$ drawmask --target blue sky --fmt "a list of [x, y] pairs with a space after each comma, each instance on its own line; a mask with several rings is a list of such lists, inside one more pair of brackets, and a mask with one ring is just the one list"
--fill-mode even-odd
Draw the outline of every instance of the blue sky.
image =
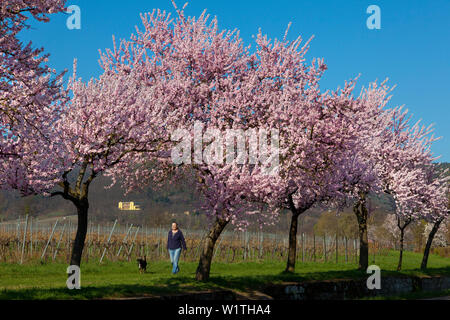
[[[290, 40], [300, 35], [305, 39], [314, 36], [307, 58], [323, 57], [328, 67], [322, 82], [322, 87], [333, 89], [359, 74], [359, 87], [377, 79], [382, 80], [388, 77], [391, 85], [397, 85], [391, 102], [392, 106], [405, 104], [416, 120], [422, 119], [424, 124], [434, 123], [436, 136], [442, 136], [441, 140], [436, 142], [432, 150], [435, 155], [442, 155], [440, 161], [450, 162], [450, 108], [450, 0], [421, 1], [415, 0], [375, 1], [353, 0], [329, 1], [321, 0], [297, 1], [234, 0], [220, 1], [191, 0], [186, 9], [187, 15], [199, 15], [205, 8], [213, 16], [217, 16], [220, 28], [239, 29], [245, 42], [253, 45], [252, 37], [260, 28], [272, 38], [282, 38], [288, 23], [292, 22], [289, 34]], [[139, 12], [150, 12], [155, 8], [174, 11], [170, 0], [130, 0], [126, 1], [88, 0], [68, 0], [67, 5], [78, 5], [81, 10], [81, 30], [69, 30], [66, 26], [67, 14], [54, 15], [50, 23], [32, 23], [32, 28], [20, 34], [23, 41], [31, 40], [35, 46], [42, 47], [51, 55], [49, 65], [57, 70], [69, 69], [68, 74], [72, 72], [73, 59], [78, 58], [78, 75], [87, 80], [100, 74], [98, 49], [112, 47], [112, 34], [119, 38], [128, 38], [136, 25], [140, 26]], [[381, 30], [369, 30], [365, 24], [370, 14], [366, 13], [367, 7], [373, 4], [381, 8]], [[176, 1], [180, 8], [186, 1]]]

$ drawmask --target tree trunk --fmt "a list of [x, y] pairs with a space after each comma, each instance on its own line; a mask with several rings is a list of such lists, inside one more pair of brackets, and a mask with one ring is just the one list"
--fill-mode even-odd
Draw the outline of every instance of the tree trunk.
[[81, 201], [76, 204], [78, 217], [78, 222], [76, 235], [73, 247], [71, 256], [70, 265], [80, 266], [81, 262], [81, 259], [85, 243], [86, 233], [87, 235], [88, 217], [88, 211], [89, 205], [87, 201]]
[[201, 281], [206, 281], [209, 279], [211, 263], [212, 260], [214, 247], [217, 240], [229, 221], [220, 218], [216, 218], [216, 220], [212, 228], [211, 228], [207, 237], [205, 240], [205, 243], [199, 259], [199, 264], [196, 271], [196, 280]]
[[292, 213], [289, 235], [289, 242], [288, 257], [285, 272], [292, 273], [295, 271], [296, 253], [297, 241], [297, 237], [298, 221], [299, 213], [293, 212]]
[[357, 218], [358, 224], [359, 239], [360, 243], [359, 256], [359, 270], [366, 270], [368, 266], [369, 258], [368, 234], [367, 227], [368, 212], [365, 204], [365, 200], [366, 194], [361, 194], [359, 200], [355, 204], [353, 210]]
[[421, 269], [423, 270], [427, 268], [427, 265], [429, 254], [434, 237], [438, 230], [440, 225], [443, 220], [444, 219], [440, 219], [434, 223], [433, 227], [428, 236], [427, 242], [425, 248], [423, 258], [421, 264]]
[[402, 266], [402, 261], [404, 245], [404, 229], [401, 229], [400, 236], [400, 251], [399, 260], [398, 264], [397, 271], [400, 271]]

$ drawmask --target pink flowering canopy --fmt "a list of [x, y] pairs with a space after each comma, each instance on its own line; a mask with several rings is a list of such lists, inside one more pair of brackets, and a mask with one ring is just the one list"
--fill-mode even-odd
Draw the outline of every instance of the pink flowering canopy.
[[2, 148], [8, 147], [6, 142], [10, 137], [10, 130], [30, 129], [25, 127], [37, 126], [41, 121], [46, 121], [47, 113], [51, 110], [53, 102], [60, 97], [60, 81], [62, 74], [56, 75], [55, 71], [44, 64], [48, 59], [48, 55], [42, 55], [43, 49], [33, 49], [30, 42], [26, 46], [18, 40], [17, 35], [22, 29], [29, 27], [26, 23], [28, 18], [27, 13], [31, 14], [37, 20], [47, 22], [49, 14], [62, 11], [65, 1], [58, 0], [34, 1], [5, 0], [0, 3], [0, 78], [0, 114], [2, 123], [1, 128], [3, 138], [0, 147], [0, 152], [9, 153]]
[[[194, 123], [199, 122], [203, 123], [205, 132], [208, 128], [225, 129], [245, 129], [248, 125], [245, 121], [256, 116], [251, 108], [251, 98], [245, 90], [256, 60], [243, 45], [237, 31], [218, 31], [216, 18], [209, 21], [209, 17], [204, 13], [197, 18], [185, 17], [183, 12], [179, 10], [179, 17], [173, 20], [167, 12], [156, 10], [149, 14], [141, 15], [144, 30], [131, 37], [130, 41], [121, 41], [119, 46], [105, 52], [101, 59], [102, 65], [107, 72], [124, 73], [133, 73], [137, 81], [151, 88], [142, 105], [149, 109], [159, 106], [160, 114], [155, 115], [169, 136], [176, 128], [185, 128], [190, 136], [194, 137]], [[234, 163], [223, 165], [211, 165], [204, 162], [188, 167], [198, 174], [198, 187], [202, 192], [205, 201], [204, 206], [208, 213], [215, 215], [224, 215], [235, 223], [243, 211], [253, 214], [246, 210], [246, 203], [242, 201], [243, 195], [248, 193], [246, 179], [239, 171], [247, 169]], [[165, 145], [166, 154], [159, 154], [158, 163], [149, 165], [149, 157], [145, 154], [134, 156], [133, 161], [122, 163], [115, 167], [112, 177], [120, 176], [129, 190], [142, 185], [150, 180], [162, 180], [168, 178], [179, 178], [187, 166], [180, 167], [175, 170], [170, 158], [172, 143]]]
[[447, 207], [448, 179], [445, 172], [436, 173], [434, 161], [438, 158], [431, 153], [432, 143], [438, 139], [434, 137], [432, 125], [427, 127], [417, 122], [411, 125], [411, 116], [401, 108], [396, 108], [391, 114], [389, 130], [385, 131], [385, 137], [379, 145], [378, 154], [376, 158], [378, 174], [384, 191], [388, 193], [394, 198], [396, 205], [396, 213], [400, 220], [410, 220], [425, 219], [431, 221], [439, 219], [443, 214], [447, 214]]
[[[256, 53], [250, 53], [248, 47], [244, 47], [237, 31], [218, 31], [216, 18], [209, 21], [205, 12], [197, 18], [184, 16], [183, 11], [178, 11], [179, 16], [174, 19], [167, 12], [156, 10], [149, 14], [141, 15], [144, 30], [138, 29], [129, 41], [122, 40], [120, 44], [102, 54], [101, 60], [103, 68], [110, 73], [133, 73], [140, 81], [153, 89], [146, 98], [145, 105], [150, 108], [159, 103], [168, 134], [179, 127], [187, 129], [192, 137], [194, 121], [201, 121], [206, 128], [227, 129], [277, 129], [280, 133], [280, 162], [278, 175], [269, 176], [258, 166], [233, 163], [224, 165], [198, 164], [192, 166], [199, 176], [199, 187], [205, 197], [205, 206], [213, 216], [225, 213], [232, 221], [245, 220], [243, 215], [255, 213], [246, 209], [246, 201], [268, 204], [273, 207], [288, 206], [287, 199], [291, 194], [296, 207], [307, 207], [322, 199], [330, 198], [342, 191], [339, 175], [345, 174], [341, 168], [346, 157], [356, 146], [357, 132], [362, 124], [354, 120], [357, 112], [363, 113], [363, 109], [352, 96], [354, 81], [347, 82], [343, 88], [332, 92], [320, 92], [319, 81], [326, 67], [322, 59], [314, 59], [310, 65], [304, 63], [309, 41], [303, 44], [300, 37], [293, 41], [270, 39], [261, 32], [256, 36]], [[125, 184], [130, 190], [157, 176], [166, 178], [173, 169], [169, 159], [157, 168], [148, 166], [149, 159], [143, 154], [132, 161], [123, 163], [115, 167], [113, 176], [125, 177]], [[167, 155], [173, 145], [168, 144]]]
[[436, 176], [434, 162], [437, 158], [433, 156], [430, 150], [432, 143], [437, 140], [432, 134], [433, 130], [431, 126], [425, 127], [418, 122], [411, 124], [411, 115], [402, 107], [386, 108], [392, 91], [384, 82], [380, 85], [373, 83], [363, 90], [356, 102], [360, 107], [355, 114], [354, 120], [357, 124], [357, 146], [342, 163], [343, 190], [350, 199], [357, 197], [359, 193], [379, 192], [387, 192], [394, 198], [397, 208], [397, 214], [401, 219], [410, 218], [414, 219], [423, 218], [432, 220], [447, 212], [445, 199], [448, 188], [448, 181], [443, 172]]
[[[72, 97], [69, 101], [60, 107], [50, 126], [41, 125], [45, 130], [43, 135], [29, 136], [22, 144], [23, 152], [20, 158], [15, 161], [16, 167], [4, 168], [3, 177], [11, 185], [20, 190], [25, 194], [34, 193], [49, 193], [56, 186], [64, 187], [64, 183], [68, 181], [70, 173], [80, 169], [89, 174], [89, 182], [100, 173], [107, 173], [111, 168], [127, 159], [132, 153], [146, 153], [147, 158], [157, 153], [158, 147], [164, 139], [164, 124], [156, 114], [161, 111], [155, 105], [154, 109], [144, 108], [144, 102], [152, 88], [141, 85], [135, 76], [125, 73], [116, 73], [106, 72], [96, 81], [92, 80], [85, 84], [81, 79], [77, 79], [74, 71], [74, 76], [70, 79], [68, 87]], [[77, 182], [77, 186], [84, 181]]]
[[[30, 178], [30, 173], [26, 173], [26, 168], [30, 162], [19, 160], [44, 147], [35, 140], [29, 137], [43, 137], [49, 135], [54, 121], [58, 116], [60, 106], [65, 96], [65, 92], [60, 89], [62, 74], [58, 74], [47, 66], [48, 55], [43, 53], [43, 49], [34, 49], [29, 42], [26, 46], [18, 40], [17, 36], [20, 31], [28, 27], [27, 22], [30, 16], [40, 21], [47, 22], [50, 14], [63, 11], [65, 1], [59, 0], [34, 1], [28, 0], [3, 0], [0, 4], [0, 133], [0, 154], [1, 158], [0, 169], [2, 173], [0, 177], [0, 186], [5, 187], [11, 187], [25, 190], [27, 183], [23, 180]], [[42, 166], [46, 166], [45, 159], [36, 159], [43, 162]], [[49, 175], [45, 174], [42, 179], [47, 179]], [[20, 175], [24, 179], [17, 179]]]

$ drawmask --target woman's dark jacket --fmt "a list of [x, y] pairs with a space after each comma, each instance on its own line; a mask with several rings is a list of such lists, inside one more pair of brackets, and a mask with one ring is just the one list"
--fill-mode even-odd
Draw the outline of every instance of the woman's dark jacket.
[[167, 249], [177, 249], [182, 247], [185, 251], [186, 249], [186, 245], [184, 237], [180, 229], [176, 233], [172, 234], [172, 230], [170, 230], [168, 234]]

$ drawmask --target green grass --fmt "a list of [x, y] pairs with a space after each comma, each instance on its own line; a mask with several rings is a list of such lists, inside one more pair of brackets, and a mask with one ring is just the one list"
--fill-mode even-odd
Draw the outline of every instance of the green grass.
[[[295, 274], [283, 274], [285, 262], [273, 262], [269, 261], [226, 264], [213, 262], [210, 281], [205, 283], [195, 281], [195, 272], [197, 264], [180, 261], [180, 273], [172, 276], [170, 261], [150, 262], [147, 274], [139, 274], [135, 262], [107, 262], [101, 265], [94, 262], [84, 263], [81, 267], [81, 290], [70, 290], [66, 288], [66, 273], [67, 264], [61, 263], [50, 263], [46, 264], [32, 263], [23, 265], [13, 264], [0, 264], [0, 299], [87, 299], [144, 296], [148, 296], [217, 289], [230, 289], [244, 292], [258, 289], [270, 282], [275, 283], [290, 281], [322, 280], [335, 279], [366, 278], [367, 274], [357, 270], [357, 266], [352, 263], [305, 263], [297, 262]], [[405, 251], [404, 256], [403, 272], [396, 272], [398, 252], [391, 252], [386, 256], [377, 256], [375, 264], [381, 268], [382, 276], [390, 275], [394, 276], [411, 275], [417, 276], [436, 275], [450, 275], [450, 259], [431, 254], [429, 261], [429, 268], [425, 273], [419, 270], [422, 254]]]

